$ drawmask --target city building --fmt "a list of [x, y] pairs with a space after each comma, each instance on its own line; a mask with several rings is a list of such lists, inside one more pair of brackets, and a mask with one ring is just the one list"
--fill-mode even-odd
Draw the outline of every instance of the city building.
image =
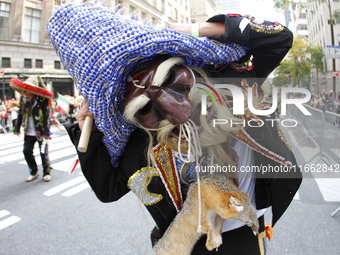
[[225, 13], [232, 11], [235, 11], [239, 13], [241, 12], [240, 0], [216, 0], [216, 4], [220, 6], [224, 14]]
[[307, 0], [301, 0], [298, 2], [294, 2], [292, 1], [290, 6], [286, 9], [286, 23], [288, 27], [293, 33], [296, 36], [301, 36], [307, 39], [308, 39], [309, 35], [308, 30], [307, 11], [306, 7], [303, 7], [303, 5], [307, 6], [306, 5]]
[[340, 4], [339, 0], [328, 0], [324, 2], [318, 1], [307, 1], [307, 17], [309, 34], [308, 35], [309, 41], [315, 45], [321, 46], [324, 50], [325, 55], [324, 60], [324, 73], [320, 73], [320, 77], [319, 81], [321, 87], [318, 92], [340, 91], [340, 50], [340, 18], [334, 17], [334, 12], [340, 10]]
[[[0, 0], [0, 100], [12, 99], [13, 98], [19, 99], [20, 95], [9, 87], [9, 81], [13, 77], [23, 80], [31, 75], [40, 75], [43, 79], [47, 87], [56, 95], [60, 94], [64, 95], [77, 96], [78, 92], [75, 88], [72, 79], [61, 63], [52, 46], [46, 30], [46, 25], [55, 8], [59, 5], [65, 2], [75, 2], [79, 3], [90, 2], [110, 8], [120, 15], [123, 15], [142, 23], [150, 25], [161, 25], [166, 27], [168, 23], [177, 22], [182, 22], [187, 23], [191, 21], [190, 15], [190, 0], [105, 0], [94, 0], [90, 1], [78, 0], [73, 1], [63, 0]], [[208, 2], [214, 2], [211, 0], [205, 0]]]
[[220, 14], [222, 10], [221, 10], [220, 6], [216, 4], [215, 0], [191, 0], [191, 13], [190, 11], [191, 17], [191, 23], [203, 22], [207, 20], [209, 18], [217, 14]]
[[19, 94], [15, 94], [14, 90], [9, 87], [9, 80], [13, 77], [19, 78], [23, 80], [27, 77], [34, 74], [41, 76], [45, 82], [47, 87], [54, 92], [58, 92], [65, 94], [74, 95], [73, 82], [67, 71], [63, 67], [50, 42], [46, 29], [46, 24], [53, 11], [55, 6], [59, 5], [63, 1], [19, 0], [0, 0], [0, 54], [1, 58], [0, 69], [2, 71], [0, 97], [1, 100], [15, 98], [19, 98]]

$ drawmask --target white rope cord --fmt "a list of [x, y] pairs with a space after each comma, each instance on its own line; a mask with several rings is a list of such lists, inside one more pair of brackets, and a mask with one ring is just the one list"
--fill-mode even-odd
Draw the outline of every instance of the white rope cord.
[[[191, 151], [191, 136], [189, 131], [188, 133], [187, 127], [187, 123], [185, 123], [180, 125], [179, 126], [179, 132], [177, 144], [177, 151], [178, 149], [180, 159], [185, 163], [190, 163]], [[183, 135], [185, 139], [188, 143], [187, 158], [185, 158], [182, 156], [181, 149], [181, 141], [182, 135]]]
[[[191, 119], [190, 121], [190, 125], [189, 126], [193, 135], [193, 140], [194, 152], [195, 162], [198, 163], [198, 160], [201, 155], [202, 155], [202, 151], [199, 143], [198, 132], [193, 121]], [[196, 171], [197, 176], [198, 194], [198, 224], [197, 231], [198, 233], [202, 233], [202, 229], [201, 220], [202, 214], [201, 195], [201, 189], [200, 180], [199, 171]]]
[[165, 126], [157, 128], [146, 128], [139, 124], [140, 123], [135, 123], [136, 126], [142, 129], [144, 129], [150, 131], [157, 131], [167, 128], [171, 126], [173, 126], [173, 124], [169, 124]]
[[[186, 163], [190, 163], [191, 154], [197, 164], [199, 158], [202, 154], [202, 151], [199, 143], [198, 132], [195, 124], [192, 120], [188, 120], [187, 122], [182, 125], [180, 125], [179, 131], [178, 148], [179, 156], [182, 161]], [[196, 171], [197, 176], [198, 194], [198, 223], [197, 232], [202, 234], [201, 216], [202, 218], [201, 189], [199, 171]], [[180, 147], [182, 132], [184, 137], [188, 142], [188, 144], [187, 159], [183, 158]]]

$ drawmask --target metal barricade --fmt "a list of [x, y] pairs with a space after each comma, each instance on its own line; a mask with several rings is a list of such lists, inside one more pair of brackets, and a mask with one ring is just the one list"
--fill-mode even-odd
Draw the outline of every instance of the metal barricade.
[[323, 140], [324, 120], [324, 115], [323, 111], [304, 104], [305, 108], [313, 115], [304, 115], [303, 117], [305, 120], [303, 124], [307, 131], [311, 139], [317, 144], [320, 149], [321, 154], [323, 150]]
[[322, 111], [311, 107], [307, 105], [303, 106], [313, 115], [304, 115], [304, 113], [294, 105], [287, 105], [287, 111], [291, 117], [297, 121], [300, 125], [298, 130], [294, 132], [294, 135], [299, 136], [303, 133], [304, 137], [297, 145], [303, 147], [307, 142], [312, 141], [317, 148], [318, 148], [319, 152], [316, 156], [321, 152], [322, 148], [322, 134], [323, 126], [323, 121], [324, 117]]
[[324, 127], [322, 131], [323, 133], [323, 151], [325, 155], [335, 162], [338, 163], [340, 162], [340, 115], [332, 112], [326, 111], [325, 114]]
[[302, 140], [299, 144], [299, 146], [303, 146], [303, 142], [307, 140], [313, 141], [316, 146], [319, 150], [318, 154], [314, 156], [309, 161], [313, 160], [317, 156], [324, 156], [328, 159], [336, 163], [340, 163], [340, 115], [329, 111], [323, 112], [322, 110], [314, 108], [308, 105], [303, 106], [313, 115], [305, 115], [294, 105], [287, 105], [287, 111], [291, 117], [295, 119], [300, 125], [300, 129], [296, 131], [297, 133], [303, 131], [306, 135], [305, 139]]
[[[320, 110], [307, 105], [304, 105], [308, 111], [312, 114], [311, 116], [305, 115], [294, 105], [289, 105], [287, 109], [289, 115], [293, 118], [300, 124], [300, 128], [297, 132], [305, 131], [307, 137], [303, 140], [309, 139], [313, 141], [320, 151], [308, 161], [311, 162], [315, 157], [319, 156], [328, 159], [328, 164], [331, 165], [332, 161], [337, 164], [340, 162], [340, 114], [336, 114], [332, 112]], [[340, 211], [340, 207], [330, 214], [333, 218]], [[301, 142], [299, 145], [301, 146]]]

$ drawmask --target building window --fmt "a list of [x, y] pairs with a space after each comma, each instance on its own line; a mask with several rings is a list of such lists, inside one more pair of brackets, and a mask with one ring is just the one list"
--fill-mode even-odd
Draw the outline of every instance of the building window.
[[136, 8], [135, 7], [130, 5], [129, 8], [129, 14], [134, 14], [136, 10]]
[[151, 20], [152, 25], [157, 25], [157, 23], [156, 18], [152, 17]]
[[32, 68], [32, 60], [30, 59], [24, 59], [24, 68]]
[[35, 64], [35, 68], [43, 68], [43, 60], [36, 59]]
[[10, 4], [2, 2], [0, 4], [0, 39], [8, 39], [9, 25], [10, 8]]
[[41, 11], [35, 9], [27, 8], [26, 9], [25, 15], [24, 30], [23, 40], [24, 42], [35, 43], [39, 43], [40, 32], [41, 12]]
[[1, 67], [4, 68], [10, 68], [11, 66], [10, 62], [10, 58], [4, 58], [3, 56], [1, 63]]
[[300, 19], [306, 19], [307, 18], [307, 14], [305, 13], [300, 13], [299, 18]]
[[166, 11], [167, 12], [167, 16], [172, 18], [173, 15], [172, 6], [169, 2], [168, 5], [168, 7]]
[[[66, 0], [55, 0], [54, 3], [55, 7], [56, 6], [60, 5], [66, 2]], [[87, 1], [82, 1], [85, 2]]]
[[57, 69], [61, 69], [61, 62], [59, 61], [54, 61], [54, 68]]
[[160, 5], [160, 9], [163, 13], [165, 10], [165, 4], [164, 0], [161, 0]]
[[297, 29], [298, 30], [308, 30], [307, 25], [308, 24], [298, 24]]

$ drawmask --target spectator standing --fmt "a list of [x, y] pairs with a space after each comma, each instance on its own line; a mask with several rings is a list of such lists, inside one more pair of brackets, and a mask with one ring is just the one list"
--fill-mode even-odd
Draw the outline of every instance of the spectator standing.
[[2, 129], [3, 133], [7, 133], [6, 126], [7, 113], [6, 106], [4, 103], [5, 102], [0, 102], [0, 114], [1, 118], [0, 127], [2, 127]]
[[16, 102], [12, 102], [11, 101], [10, 106], [8, 110], [10, 114], [11, 118], [11, 126], [13, 133], [14, 131], [14, 130], [16, 122], [18, 115], [19, 108]]

